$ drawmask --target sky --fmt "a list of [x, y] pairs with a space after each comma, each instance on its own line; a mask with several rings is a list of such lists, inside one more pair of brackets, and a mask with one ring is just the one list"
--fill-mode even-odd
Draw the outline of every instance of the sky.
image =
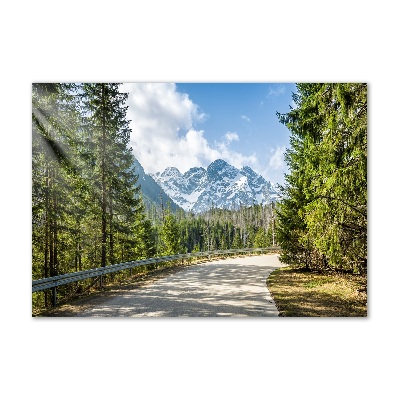
[[284, 174], [287, 170], [284, 160], [284, 154], [289, 144], [290, 131], [279, 122], [275, 112], [287, 113], [293, 105], [291, 93], [297, 91], [294, 83], [141, 83], [124, 83], [120, 90], [129, 93], [127, 118], [131, 121], [131, 144], [134, 154], [147, 173], [163, 172], [169, 166], [176, 167], [183, 173], [192, 167], [207, 167], [210, 163], [219, 158], [238, 168], [249, 166], [266, 179], [274, 183], [284, 183]]

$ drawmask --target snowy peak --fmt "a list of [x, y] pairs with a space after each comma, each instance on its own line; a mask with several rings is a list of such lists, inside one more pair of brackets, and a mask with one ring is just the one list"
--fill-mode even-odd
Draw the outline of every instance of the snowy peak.
[[240, 173], [245, 176], [252, 181], [255, 181], [261, 178], [262, 181], [266, 182], [264, 178], [263, 178], [251, 169], [250, 167], [246, 166], [240, 170]]
[[160, 175], [165, 179], [178, 179], [182, 177], [182, 175], [178, 169], [174, 167], [169, 167], [165, 169], [165, 171]]
[[243, 205], [248, 206], [254, 204], [268, 203], [277, 199], [278, 195], [270, 183], [247, 166], [244, 167], [240, 170], [232, 166], [223, 160], [217, 159], [205, 169], [200, 167], [195, 167], [190, 169], [182, 175], [176, 167], [168, 167], [164, 172], [155, 174], [154, 173], [153, 177], [169, 196], [180, 206], [185, 210], [197, 213], [203, 212], [212, 207], [234, 209]]
[[185, 177], [201, 176], [205, 174], [206, 174], [206, 170], [204, 168], [200, 167], [192, 167], [184, 174], [184, 178]]
[[218, 181], [222, 176], [222, 178], [226, 178], [233, 179], [239, 172], [236, 168], [230, 165], [226, 162], [224, 160], [218, 159], [217, 159], [208, 166], [207, 171], [207, 176], [209, 181]]
[[195, 190], [198, 186], [200, 186], [206, 181], [207, 177], [207, 173], [205, 169], [201, 167], [196, 167], [188, 170], [183, 176], [183, 178], [186, 182], [187, 188], [191, 191]]

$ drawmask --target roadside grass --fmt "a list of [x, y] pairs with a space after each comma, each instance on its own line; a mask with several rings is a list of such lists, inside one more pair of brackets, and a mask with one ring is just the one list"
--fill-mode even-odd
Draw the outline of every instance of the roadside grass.
[[291, 266], [278, 269], [271, 273], [267, 280], [267, 285], [276, 304], [279, 311], [279, 315], [285, 317], [367, 317], [367, 277], [365, 276], [340, 273], [328, 273], [312, 272]]

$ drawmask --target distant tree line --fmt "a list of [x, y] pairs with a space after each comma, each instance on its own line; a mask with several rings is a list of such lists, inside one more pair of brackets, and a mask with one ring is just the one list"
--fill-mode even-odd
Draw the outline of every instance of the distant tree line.
[[336, 270], [366, 273], [367, 269], [367, 85], [362, 83], [319, 83], [309, 84], [297, 84], [297, 93], [292, 95], [295, 105], [288, 114], [278, 114], [279, 120], [291, 130], [290, 147], [286, 154], [286, 159], [289, 169], [283, 189], [283, 198], [278, 208], [277, 238], [283, 250], [282, 261], [303, 266], [310, 269]]
[[160, 218], [155, 209], [151, 213], [155, 231], [159, 232], [157, 244], [161, 254], [187, 253], [203, 251], [221, 250], [235, 248], [268, 247], [276, 243], [274, 228], [274, 209], [271, 203], [264, 205], [242, 206], [236, 210], [219, 209], [214, 207], [200, 214], [196, 214], [180, 210], [173, 214], [168, 206]]

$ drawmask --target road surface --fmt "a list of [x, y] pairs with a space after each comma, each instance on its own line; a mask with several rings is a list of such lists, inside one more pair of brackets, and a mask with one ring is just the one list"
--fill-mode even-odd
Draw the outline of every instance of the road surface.
[[175, 273], [139, 288], [113, 291], [92, 304], [69, 316], [86, 317], [263, 317], [278, 316], [278, 311], [272, 298], [266, 286], [266, 279], [272, 271], [282, 266], [276, 254], [267, 255], [243, 257], [212, 261], [185, 268]]

